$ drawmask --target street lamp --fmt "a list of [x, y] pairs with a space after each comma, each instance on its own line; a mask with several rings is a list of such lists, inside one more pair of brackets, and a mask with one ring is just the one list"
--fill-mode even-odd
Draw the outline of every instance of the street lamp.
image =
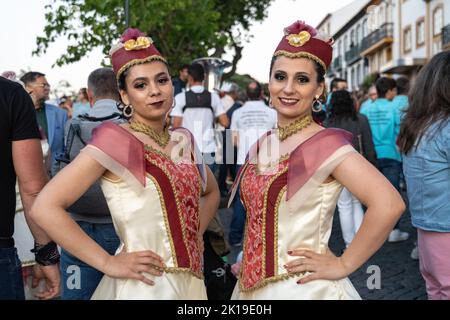
[[129, 0], [125, 0], [125, 14], [126, 24], [126, 28], [130, 27], [129, 26]]

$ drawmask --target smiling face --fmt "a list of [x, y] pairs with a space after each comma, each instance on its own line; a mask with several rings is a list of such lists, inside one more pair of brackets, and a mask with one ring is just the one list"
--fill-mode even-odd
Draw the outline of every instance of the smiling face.
[[170, 76], [167, 67], [163, 62], [158, 61], [154, 61], [149, 63], [141, 64], [133, 66], [129, 69], [125, 79], [126, 86], [125, 90], [120, 90], [122, 100], [126, 105], [131, 104], [134, 109], [134, 113], [133, 118], [138, 121], [142, 122], [157, 121], [164, 120], [172, 105], [173, 101], [173, 88]]
[[315, 64], [312, 60], [305, 58], [290, 58], [283, 56], [279, 56], [274, 62], [269, 83], [269, 90], [272, 104], [277, 111], [279, 123], [283, 124], [306, 114], [311, 113], [311, 107], [314, 99], [322, 95], [324, 88], [324, 82], [318, 83], [318, 74], [315, 68]]

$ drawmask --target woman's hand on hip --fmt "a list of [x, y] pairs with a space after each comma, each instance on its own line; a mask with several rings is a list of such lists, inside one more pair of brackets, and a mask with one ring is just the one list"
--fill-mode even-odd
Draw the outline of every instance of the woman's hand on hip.
[[291, 256], [296, 256], [301, 257], [285, 264], [284, 266], [289, 273], [295, 273], [308, 272], [310, 274], [300, 279], [297, 283], [300, 284], [304, 284], [313, 280], [321, 279], [326, 280], [337, 280], [342, 279], [348, 276], [348, 272], [341, 258], [336, 256], [328, 249], [326, 253], [320, 254], [308, 249], [294, 249], [287, 252]]
[[162, 270], [166, 267], [161, 257], [152, 251], [148, 250], [127, 253], [125, 249], [115, 256], [109, 256], [104, 269], [104, 273], [113, 278], [126, 278], [139, 280], [149, 285], [154, 285], [154, 282], [144, 275], [143, 273], [147, 273], [154, 276], [162, 276], [163, 272]]

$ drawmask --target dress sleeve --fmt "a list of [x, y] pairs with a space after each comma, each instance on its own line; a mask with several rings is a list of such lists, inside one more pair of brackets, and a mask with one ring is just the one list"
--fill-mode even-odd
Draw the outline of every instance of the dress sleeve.
[[288, 201], [295, 198], [295, 201], [303, 201], [332, 174], [335, 168], [351, 154], [357, 152], [351, 145], [352, 136], [349, 132], [339, 129], [324, 129], [310, 140], [306, 141], [293, 151], [290, 156], [287, 180], [287, 193], [286, 200]]
[[80, 151], [88, 155], [100, 163], [105, 168], [113, 173], [129, 184], [137, 190], [142, 190], [145, 185], [145, 168], [144, 147], [143, 143], [126, 130], [118, 125], [111, 122], [106, 122], [93, 130], [92, 137], [87, 146]]

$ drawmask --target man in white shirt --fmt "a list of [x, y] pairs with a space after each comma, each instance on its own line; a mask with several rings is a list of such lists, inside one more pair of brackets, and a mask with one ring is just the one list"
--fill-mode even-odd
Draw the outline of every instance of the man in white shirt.
[[[233, 135], [237, 138], [238, 142], [237, 171], [245, 162], [245, 158], [251, 147], [264, 133], [276, 127], [277, 121], [277, 115], [275, 110], [267, 106], [262, 99], [262, 87], [258, 82], [253, 81], [248, 84], [246, 91], [249, 100], [241, 107], [234, 112], [232, 116], [230, 129], [233, 131]], [[239, 198], [239, 189], [236, 194], [236, 198], [234, 204], [234, 210], [232, 220], [230, 226], [229, 241], [231, 245], [238, 246], [241, 244], [245, 220], [245, 211]]]
[[233, 113], [230, 128], [233, 132], [233, 135], [238, 137], [238, 151], [237, 164], [240, 165], [244, 164], [246, 156], [251, 146], [266, 132], [271, 129], [276, 127], [277, 119], [277, 115], [275, 110], [267, 106], [262, 99], [262, 90], [261, 86], [258, 82], [254, 81], [247, 85], [247, 96], [249, 100], [241, 107]]
[[205, 75], [203, 67], [197, 63], [189, 65], [188, 72], [188, 81], [191, 91], [183, 92], [175, 96], [175, 106], [171, 112], [173, 119], [173, 128], [181, 127], [181, 126], [191, 131], [199, 148], [203, 155], [205, 162], [209, 165], [212, 172], [215, 173], [215, 156], [216, 146], [214, 132], [214, 125], [216, 118], [222, 126], [227, 127], [229, 122], [219, 97], [216, 93], [210, 92], [204, 88], [203, 83]]

